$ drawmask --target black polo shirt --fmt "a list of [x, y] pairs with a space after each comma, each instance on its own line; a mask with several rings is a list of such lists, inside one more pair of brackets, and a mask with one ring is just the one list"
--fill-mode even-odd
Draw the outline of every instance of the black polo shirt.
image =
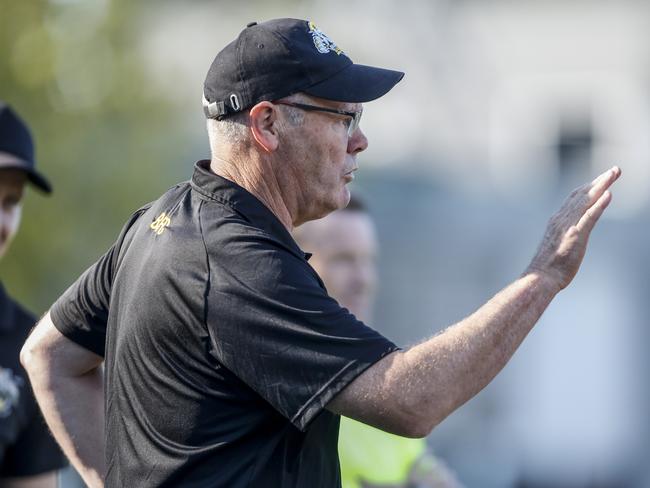
[[19, 353], [30, 331], [36, 322], [35, 318], [6, 294], [0, 283], [0, 487], [3, 478], [24, 477], [37, 475], [59, 469], [66, 465], [66, 461], [49, 431], [41, 414], [29, 384], [27, 375], [19, 361]]
[[263, 204], [243, 188], [210, 172], [208, 160], [196, 164], [192, 181], [179, 184], [132, 216], [114, 245], [55, 304], [50, 312], [57, 328], [71, 340], [105, 357], [107, 487], [195, 486], [200, 487], [340, 487], [337, 445], [339, 418], [323, 407], [361, 372], [397, 347], [362, 323], [328, 296], [323, 284], [284, 226]]

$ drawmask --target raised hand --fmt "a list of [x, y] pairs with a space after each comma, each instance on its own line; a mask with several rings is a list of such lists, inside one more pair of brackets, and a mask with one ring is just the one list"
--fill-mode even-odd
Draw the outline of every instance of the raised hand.
[[608, 189], [621, 175], [621, 169], [615, 166], [596, 178], [591, 182], [577, 188], [571, 193], [557, 213], [552, 216], [548, 224], [542, 241], [527, 271], [538, 273], [549, 279], [561, 289], [565, 288], [573, 279], [579, 268], [584, 256], [590, 234], [596, 223], [611, 200], [611, 194]]

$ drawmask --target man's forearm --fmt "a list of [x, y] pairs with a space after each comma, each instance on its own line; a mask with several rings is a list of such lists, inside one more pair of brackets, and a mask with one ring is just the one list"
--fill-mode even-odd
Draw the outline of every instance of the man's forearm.
[[28, 339], [21, 353], [21, 360], [29, 375], [35, 395], [44, 417], [56, 440], [89, 487], [94, 488], [103, 486], [103, 480], [105, 472], [103, 373], [101, 367], [101, 358], [68, 340], [59, 333], [53, 325], [48, 314], [41, 321]]
[[[433, 337], [403, 352], [398, 352], [386, 357], [356, 380], [330, 404], [330, 408], [397, 434], [416, 437], [427, 435], [433, 427], [486, 386], [506, 364], [558, 291], [558, 287], [536, 274], [526, 274], [500, 292], [470, 316]], [[346, 395], [367, 399], [363, 402], [347, 401]], [[357, 410], [349, 411], [352, 403]]]
[[[91, 488], [102, 486], [105, 471], [104, 452], [104, 424], [102, 371], [98, 368], [77, 377], [51, 376], [43, 379], [38, 387], [39, 393], [37, 397], [45, 418], [54, 436], [71, 462]], [[72, 403], [70, 399], [78, 399]]]
[[434, 337], [404, 352], [398, 363], [402, 369], [397, 374], [411, 385], [404, 401], [423, 417], [427, 432], [484, 388], [504, 367], [545, 310], [559, 289], [536, 274], [527, 274], [501, 291], [473, 314]]

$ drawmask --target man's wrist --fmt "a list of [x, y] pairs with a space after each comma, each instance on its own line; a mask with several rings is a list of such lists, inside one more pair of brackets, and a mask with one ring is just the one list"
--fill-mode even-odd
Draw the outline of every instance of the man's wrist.
[[529, 266], [520, 278], [530, 280], [536, 288], [543, 290], [554, 295], [560, 292], [563, 288], [558, 279], [557, 279], [550, 273], [531, 266]]

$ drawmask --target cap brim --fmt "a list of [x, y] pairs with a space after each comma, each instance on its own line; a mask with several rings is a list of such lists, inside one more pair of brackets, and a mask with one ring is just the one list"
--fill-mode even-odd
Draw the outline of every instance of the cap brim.
[[52, 191], [51, 185], [45, 177], [39, 173], [27, 162], [21, 159], [5, 154], [4, 154], [0, 156], [0, 169], [17, 169], [25, 171], [28, 179], [33, 185], [46, 194], [50, 194]]
[[343, 102], [360, 103], [372, 101], [388, 93], [404, 76], [403, 72], [356, 64], [351, 64], [331, 77], [316, 84], [301, 90], [305, 93], [325, 99]]

